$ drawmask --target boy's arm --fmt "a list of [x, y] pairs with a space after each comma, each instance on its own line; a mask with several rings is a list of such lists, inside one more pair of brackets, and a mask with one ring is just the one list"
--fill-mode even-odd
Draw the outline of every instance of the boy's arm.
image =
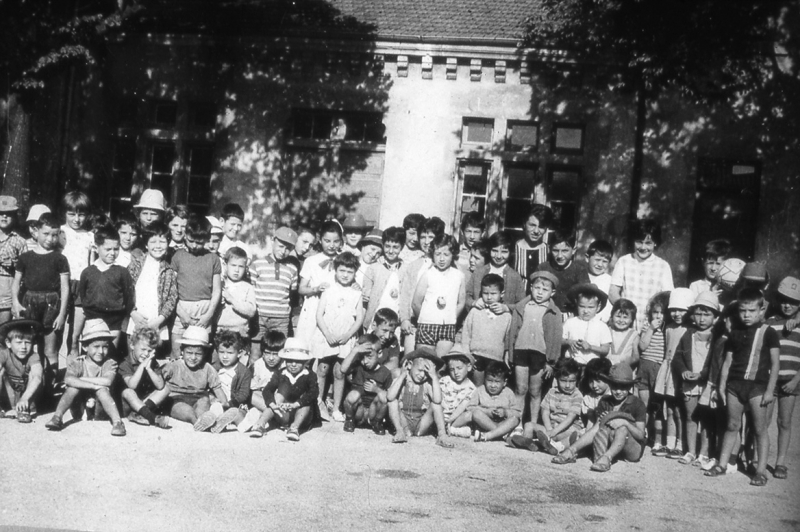
[[132, 375], [127, 376], [123, 376], [123, 380], [128, 388], [135, 390], [138, 386], [145, 371], [146, 367], [152, 359], [150, 356], [149, 358], [141, 362]]
[[221, 279], [219, 274], [215, 273], [212, 278], [212, 294], [207, 311], [199, 318], [197, 325], [201, 327], [206, 327], [211, 323], [219, 305], [221, 300]]
[[411, 312], [412, 316], [419, 316], [422, 304], [424, 303], [425, 295], [427, 291], [428, 283], [427, 270], [418, 281], [413, 291], [413, 295], [411, 303]]
[[622, 292], [621, 286], [619, 286], [612, 284], [609, 289], [608, 298], [610, 304], [613, 304], [621, 298], [621, 290]]
[[574, 423], [578, 416], [578, 414], [573, 412], [574, 413], [569, 413], [565, 419], [555, 427], [548, 431], [548, 435], [552, 438], [552, 437], [562, 433], [562, 432], [570, 427]]
[[244, 317], [251, 318], [256, 314], [256, 306], [255, 293], [251, 286], [245, 293], [243, 298], [237, 297], [228, 292], [231, 305], [236, 312]]
[[213, 387], [213, 392], [218, 402], [222, 405], [223, 409], [226, 409], [230, 407], [228, 400], [223, 391], [221, 387]]
[[404, 367], [401, 372], [397, 379], [395, 379], [387, 392], [387, 401], [392, 401], [397, 400], [400, 392], [405, 382], [408, 375], [408, 371], [407, 367]]
[[19, 318], [24, 309], [20, 303], [19, 298], [19, 292], [21, 283], [22, 273], [21, 271], [17, 270], [13, 279], [11, 288], [12, 300], [12, 313], [15, 318]]
[[655, 330], [648, 322], [647, 328], [642, 331], [639, 341], [638, 345], [640, 352], [644, 352], [648, 348]]
[[441, 388], [437, 372], [435, 366], [431, 361], [427, 367], [427, 372], [431, 380], [432, 393], [431, 402], [434, 404], [440, 405], [442, 401], [442, 397]]
[[470, 404], [471, 397], [463, 399], [457, 406], [452, 413], [449, 419], [451, 423], [467, 410], [467, 408]]
[[55, 330], [60, 330], [64, 327], [67, 317], [69, 299], [70, 285], [69, 287], [70, 277], [69, 272], [60, 274], [60, 296], [61, 296], [59, 313], [54, 323], [53, 328]]
[[553, 428], [551, 423], [550, 416], [550, 408], [548, 403], [543, 399], [540, 405], [540, 413], [542, 421], [542, 424], [545, 428], [549, 436], [551, 432]]
[[372, 350], [372, 346], [368, 343], [361, 344], [357, 344], [350, 352], [341, 363], [341, 371], [343, 374], [347, 374], [351, 371], [353, 364], [360, 356], [369, 352]]
[[762, 397], [761, 406], [765, 407], [772, 403], [775, 399], [774, 395], [780, 368], [780, 350], [778, 347], [770, 348], [770, 356], [771, 362], [770, 375], [766, 391]]
[[[33, 399], [34, 394], [41, 388], [43, 377], [43, 370], [41, 364], [36, 364], [31, 367], [28, 377], [28, 383], [24, 392], [17, 403], [17, 410], [28, 410]], [[2, 382], [2, 378], [0, 378], [0, 382]]]

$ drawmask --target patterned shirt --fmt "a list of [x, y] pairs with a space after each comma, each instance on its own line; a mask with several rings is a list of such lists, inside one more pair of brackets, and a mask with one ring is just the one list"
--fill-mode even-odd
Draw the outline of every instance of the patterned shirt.
[[659, 328], [652, 333], [650, 341], [647, 347], [640, 355], [640, 359], [651, 361], [659, 364], [663, 361], [665, 354], [665, 339], [663, 330]]
[[[0, 276], [14, 277], [15, 273], [15, 267], [19, 256], [27, 250], [27, 245], [25, 240], [15, 232], [11, 231], [4, 240], [0, 241]], [[8, 261], [12, 262], [10, 266], [3, 265]]]
[[775, 316], [765, 322], [778, 333], [780, 341], [780, 368], [778, 377], [779, 381], [784, 381], [791, 380], [800, 370], [800, 328], [796, 328], [790, 332], [784, 329], [787, 319]]
[[520, 274], [527, 285], [529, 282], [529, 276], [537, 269], [538, 265], [546, 262], [548, 257], [547, 233], [545, 234], [541, 243], [531, 248], [525, 239], [521, 239], [514, 245], [514, 259], [513, 268]]
[[[674, 289], [671, 269], [669, 264], [659, 257], [652, 255], [642, 262], [636, 259], [633, 254], [628, 254], [621, 257], [617, 262], [614, 268], [611, 285], [621, 287], [621, 297], [632, 301], [637, 309], [646, 309], [650, 298], [659, 292]], [[647, 316], [643, 312], [641, 316]]]
[[468, 379], [464, 379], [460, 384], [455, 382], [449, 375], [440, 378], [440, 384], [442, 395], [442, 406], [445, 417], [450, 416], [463, 401], [469, 401], [476, 388], [473, 382]]
[[576, 387], [571, 394], [562, 393], [557, 386], [553, 386], [544, 397], [542, 401], [542, 408], [549, 409], [549, 417], [552, 429], [556, 427], [564, 421], [571, 414], [575, 414], [575, 418], [572, 424], [568, 429], [580, 430], [583, 426], [583, 424], [580, 416], [583, 402], [583, 395]]
[[250, 274], [254, 285], [257, 309], [260, 316], [279, 317], [287, 317], [290, 313], [290, 292], [298, 283], [299, 274], [297, 265], [292, 261], [276, 261], [273, 255], [263, 258], [259, 258], [250, 263]]

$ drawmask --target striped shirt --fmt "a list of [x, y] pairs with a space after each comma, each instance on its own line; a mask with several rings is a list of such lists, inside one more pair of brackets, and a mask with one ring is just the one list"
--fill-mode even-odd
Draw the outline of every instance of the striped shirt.
[[258, 314], [263, 317], [276, 317], [281, 318], [290, 315], [290, 292], [298, 283], [298, 269], [296, 264], [291, 261], [276, 262], [275, 258], [271, 255], [265, 258], [258, 258], [251, 262], [249, 269], [255, 292]]
[[547, 236], [546, 234], [541, 243], [531, 248], [525, 239], [521, 239], [515, 243], [513, 257], [514, 259], [513, 268], [520, 274], [527, 285], [529, 281], [529, 276], [537, 270], [538, 265], [546, 262], [548, 258]]
[[780, 366], [778, 380], [782, 381], [792, 380], [800, 369], [800, 328], [796, 328], [790, 332], [784, 329], [787, 319], [775, 316], [766, 321], [767, 324], [778, 333], [780, 341]]
[[[770, 349], [780, 349], [780, 341], [779, 334], [770, 327], [764, 327], [762, 332], [762, 324], [757, 324], [740, 329], [733, 330], [726, 343], [725, 350], [733, 354], [728, 376], [729, 381], [742, 380], [767, 383], [770, 377], [771, 363]], [[755, 348], [759, 342], [759, 336], [761, 341], [761, 349]]]
[[584, 427], [580, 416], [584, 397], [576, 387], [571, 394], [566, 394], [560, 391], [557, 386], [553, 386], [547, 393], [542, 401], [542, 407], [548, 410], [551, 426], [554, 428], [561, 424], [571, 414], [575, 414], [576, 416], [571, 426], [565, 430], [573, 429], [578, 430]]
[[[673, 290], [674, 286], [671, 269], [668, 263], [653, 254], [644, 261], [640, 261], [632, 254], [623, 255], [617, 262], [612, 275], [611, 285], [621, 287], [621, 292], [620, 296], [633, 302], [637, 309], [646, 309], [649, 301], [654, 295], [662, 291]], [[641, 323], [646, 322], [646, 314], [642, 313]]]
[[648, 347], [640, 354], [640, 358], [644, 360], [648, 360], [659, 364], [663, 361], [665, 353], [665, 339], [663, 331], [660, 329], [656, 329], [652, 335]]

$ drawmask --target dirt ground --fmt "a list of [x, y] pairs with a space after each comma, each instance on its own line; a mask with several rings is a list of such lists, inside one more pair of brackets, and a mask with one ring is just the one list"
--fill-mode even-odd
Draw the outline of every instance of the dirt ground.
[[257, 441], [233, 431], [219, 435], [194, 433], [188, 425], [175, 422], [169, 431], [126, 423], [128, 437], [112, 438], [108, 422], [81, 422], [69, 425], [62, 433], [50, 433], [43, 427], [48, 415], [29, 425], [0, 419], [0, 530], [17, 530], [21, 527], [80, 530], [276, 530], [412, 530], [434, 527], [440, 530], [642, 530], [745, 531], [800, 530], [800, 411], [795, 411], [795, 440], [789, 457], [790, 479], [781, 481], [771, 478], [766, 488], [752, 488], [742, 473], [715, 479], [704, 478], [698, 470], [648, 453], [639, 464], [618, 463], [607, 474], [590, 473], [588, 460], [565, 466], [551, 465], [549, 456], [508, 449], [501, 443], [477, 443], [458, 439], [454, 450], [435, 448], [433, 438], [414, 439], [406, 445], [391, 444], [391, 436], [378, 437], [366, 429], [344, 434], [340, 423], [326, 424], [291, 444], [278, 430]]

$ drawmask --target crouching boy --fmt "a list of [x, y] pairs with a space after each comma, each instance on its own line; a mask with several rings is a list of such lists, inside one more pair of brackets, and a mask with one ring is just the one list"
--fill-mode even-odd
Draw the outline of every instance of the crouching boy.
[[111, 436], [126, 436], [126, 430], [115, 402], [109, 391], [116, 377], [118, 366], [116, 362], [109, 357], [112, 341], [116, 338], [102, 319], [86, 320], [80, 342], [86, 355], [69, 356], [64, 382], [66, 389], [57, 406], [53, 416], [45, 426], [48, 430], [59, 431], [64, 428], [63, 415], [77, 399], [86, 399], [94, 397], [112, 421]]
[[645, 443], [646, 406], [637, 396], [631, 395], [631, 389], [635, 381], [632, 370], [628, 364], [622, 363], [612, 366], [608, 376], [600, 374], [600, 378], [608, 382], [611, 394], [601, 399], [596, 409], [598, 422], [561, 453], [553, 458], [552, 462], [556, 464], [574, 463], [579, 452], [591, 445], [593, 452], [593, 463], [590, 469], [597, 472], [605, 472], [610, 470], [613, 459], [622, 459], [635, 463], [641, 458]]
[[18, 319], [7, 322], [0, 327], [0, 339], [4, 339], [5, 346], [0, 348], [0, 400], [5, 394], [10, 411], [4, 413], [0, 409], [0, 417], [16, 418], [19, 423], [30, 423], [36, 414], [36, 401], [40, 395], [43, 387], [43, 369], [38, 355], [33, 353], [33, 347], [42, 330], [41, 324], [33, 320]]
[[123, 415], [128, 414], [129, 421], [142, 425], [153, 425], [163, 428], [169, 428], [169, 421], [166, 416], [156, 415], [157, 404], [153, 399], [159, 391], [165, 389], [165, 382], [161, 374], [161, 370], [155, 360], [155, 354], [159, 341], [159, 333], [153, 329], [145, 327], [135, 330], [130, 341], [130, 353], [119, 367], [119, 375], [126, 387], [121, 391]]
[[366, 334], [361, 337], [356, 346], [343, 361], [341, 368], [343, 374], [353, 376], [351, 381], [352, 387], [344, 401], [345, 419], [343, 431], [348, 432], [354, 432], [356, 425], [368, 423], [377, 435], [385, 435], [385, 429], [383, 423], [388, 408], [387, 392], [392, 382], [392, 376], [391, 371], [379, 363], [379, 352], [382, 341], [375, 334]]

